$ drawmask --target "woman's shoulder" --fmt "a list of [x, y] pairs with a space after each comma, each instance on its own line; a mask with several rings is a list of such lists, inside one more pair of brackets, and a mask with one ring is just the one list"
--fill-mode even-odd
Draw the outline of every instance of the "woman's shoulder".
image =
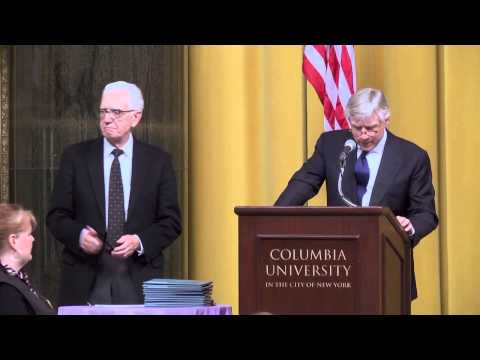
[[23, 296], [19, 290], [11, 284], [3, 282], [0, 282], [0, 303], [2, 302], [6, 299], [10, 299], [14, 300], [23, 298]]
[[10, 284], [4, 282], [0, 282], [0, 315], [29, 315], [34, 313], [33, 309], [28, 303], [22, 293], [15, 287]]

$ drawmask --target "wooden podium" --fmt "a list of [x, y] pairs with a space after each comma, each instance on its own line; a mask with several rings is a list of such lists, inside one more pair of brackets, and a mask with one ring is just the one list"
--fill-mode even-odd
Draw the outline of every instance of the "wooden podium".
[[269, 312], [275, 314], [410, 314], [411, 248], [408, 238], [389, 208], [376, 207], [352, 208], [343, 207], [235, 207], [235, 212], [239, 217], [239, 314], [250, 314], [258, 312]]

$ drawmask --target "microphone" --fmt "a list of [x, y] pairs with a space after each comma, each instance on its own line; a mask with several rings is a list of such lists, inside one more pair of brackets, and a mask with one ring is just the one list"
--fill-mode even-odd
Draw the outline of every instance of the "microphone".
[[358, 205], [354, 203], [343, 195], [342, 186], [343, 176], [345, 168], [346, 163], [346, 159], [351, 152], [356, 149], [357, 145], [355, 141], [349, 138], [344, 144], [344, 150], [340, 153], [339, 158], [340, 171], [337, 186], [338, 192], [342, 201], [349, 207], [358, 207]]
[[351, 139], [349, 139], [345, 142], [343, 151], [340, 153], [339, 160], [342, 165], [344, 165], [344, 163], [349, 153], [356, 149], [357, 145], [355, 141]]

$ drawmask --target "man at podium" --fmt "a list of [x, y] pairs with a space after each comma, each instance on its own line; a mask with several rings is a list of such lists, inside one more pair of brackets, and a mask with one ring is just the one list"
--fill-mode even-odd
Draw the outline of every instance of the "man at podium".
[[[413, 143], [396, 136], [387, 129], [390, 119], [390, 110], [383, 92], [377, 89], [365, 88], [354, 94], [348, 102], [345, 114], [352, 129], [337, 130], [323, 133], [318, 140], [313, 154], [291, 178], [286, 188], [275, 202], [275, 206], [300, 206], [317, 194], [325, 180], [327, 188], [327, 206], [376, 206], [389, 207], [411, 240], [412, 248], [437, 227], [438, 219], [435, 208], [434, 191], [430, 161], [427, 152]], [[417, 298], [417, 293], [412, 260], [412, 299]]]

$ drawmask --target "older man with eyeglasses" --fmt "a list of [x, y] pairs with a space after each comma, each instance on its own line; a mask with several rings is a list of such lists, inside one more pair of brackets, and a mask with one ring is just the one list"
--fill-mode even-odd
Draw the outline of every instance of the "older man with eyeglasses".
[[139, 141], [131, 133], [141, 120], [144, 104], [142, 92], [136, 85], [119, 80], [104, 87], [99, 110], [99, 126], [103, 137], [70, 146], [64, 151], [52, 195], [51, 206], [47, 215], [47, 225], [54, 237], [64, 245], [59, 305], [104, 304], [134, 304], [143, 303], [142, 286], [144, 280], [162, 276], [163, 258], [162, 251], [181, 234], [181, 217], [177, 196], [177, 184], [170, 155], [160, 148]]
[[[427, 152], [416, 145], [396, 136], [387, 129], [390, 119], [390, 109], [384, 95], [380, 90], [365, 88], [354, 94], [347, 103], [346, 116], [350, 123], [352, 129], [331, 131], [322, 134], [318, 140], [313, 154], [293, 176], [275, 204], [277, 206], [300, 206], [317, 194], [324, 181], [327, 185], [327, 205], [332, 206], [345, 206], [345, 203], [362, 206], [381, 206], [390, 208], [403, 228], [410, 237], [412, 248], [437, 227], [438, 219], [435, 208], [434, 191], [430, 161]], [[339, 155], [346, 144], [353, 140], [356, 144], [356, 149], [346, 159], [343, 173], [339, 168]], [[412, 257], [412, 299], [418, 297], [413, 269], [413, 255]], [[344, 197], [338, 192], [338, 180], [342, 173]]]

